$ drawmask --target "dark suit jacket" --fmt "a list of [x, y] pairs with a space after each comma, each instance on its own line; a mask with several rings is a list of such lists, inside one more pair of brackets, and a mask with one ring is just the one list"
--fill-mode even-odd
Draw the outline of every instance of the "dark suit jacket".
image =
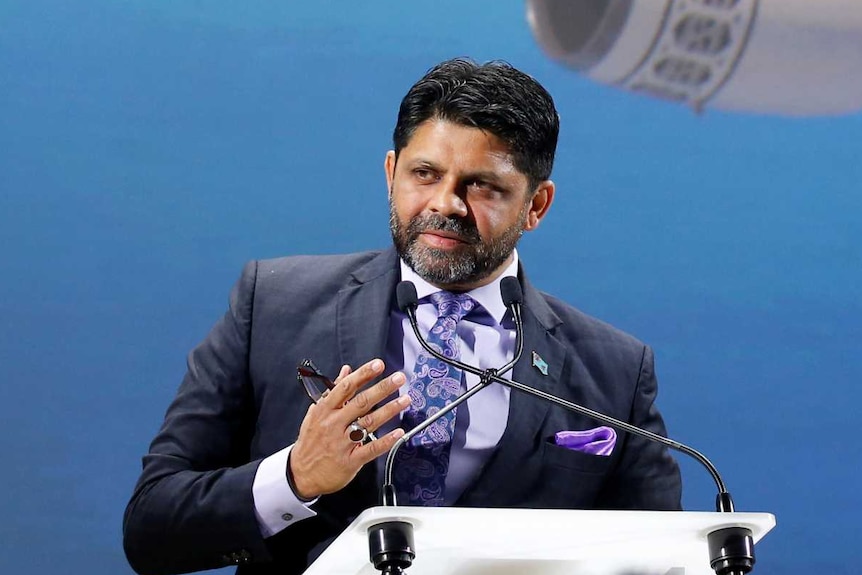
[[[294, 378], [297, 364], [310, 356], [325, 373], [335, 374], [343, 363], [355, 366], [385, 354], [389, 316], [399, 275], [397, 255], [392, 250], [337, 256], [285, 258], [248, 263], [231, 294], [229, 310], [188, 358], [188, 372], [143, 463], [143, 471], [124, 518], [124, 544], [129, 561], [139, 573], [174, 573], [238, 564], [240, 573], [299, 573], [363, 510], [376, 504], [379, 483], [376, 466], [368, 464], [344, 490], [321, 498], [315, 506], [317, 517], [298, 522], [271, 538], [263, 540], [255, 515], [251, 486], [260, 460], [294, 442], [309, 402]], [[494, 454], [458, 502], [459, 506], [492, 507], [680, 509], [679, 469], [665, 449], [640, 438], [621, 434], [611, 457], [592, 456], [558, 447], [551, 442], [555, 431], [594, 428], [598, 423], [513, 390], [507, 427]], [[656, 387], [651, 350], [633, 338], [533, 288], [523, 276], [525, 353], [512, 374], [519, 381], [664, 435], [666, 429], [654, 404]], [[530, 364], [533, 349], [550, 365], [546, 377]]]

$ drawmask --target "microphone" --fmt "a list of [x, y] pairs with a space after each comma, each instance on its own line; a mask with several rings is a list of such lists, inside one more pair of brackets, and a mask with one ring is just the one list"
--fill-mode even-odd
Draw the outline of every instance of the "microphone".
[[[523, 326], [521, 312], [523, 294], [519, 281], [512, 276], [501, 279], [501, 296], [512, 314], [516, 330], [516, 351], [514, 359], [498, 370], [490, 369], [483, 370], [446, 357], [429, 345], [419, 330], [416, 315], [418, 299], [415, 287], [411, 282], [401, 281], [396, 288], [396, 297], [399, 308], [406, 314], [417, 339], [425, 351], [439, 360], [480, 377], [480, 382], [433, 416], [404, 435], [391, 449], [386, 464], [382, 497], [384, 506], [396, 506], [395, 495], [391, 480], [395, 452], [401, 445], [433, 423], [437, 419], [491, 383], [497, 382], [611, 426], [619, 430], [634, 434], [659, 443], [693, 458], [707, 469], [717, 486], [716, 508], [717, 512], [734, 512], [734, 507], [732, 498], [715, 466], [700, 452], [684, 444], [609, 416], [515, 381], [502, 378], [499, 374], [510, 370], [521, 356], [523, 349]], [[718, 575], [743, 575], [751, 571], [755, 561], [753, 540], [751, 530], [743, 527], [733, 527], [717, 530], [707, 535], [712, 567]]]
[[500, 287], [501, 295], [504, 305], [508, 308], [515, 304], [519, 305], [523, 303], [523, 294], [520, 283], [516, 277], [508, 276], [501, 279]]
[[385, 506], [396, 506], [397, 502], [394, 487], [391, 482], [396, 451], [405, 443], [428, 427], [441, 417], [448, 413], [493, 382], [500, 382], [507, 386], [513, 383], [500, 376], [513, 368], [523, 353], [523, 331], [520, 304], [523, 296], [520, 284], [516, 278], [509, 276], [501, 280], [501, 296], [512, 313], [516, 329], [515, 353], [510, 361], [498, 369], [489, 368], [484, 370], [445, 356], [429, 345], [419, 329], [416, 313], [418, 298], [415, 286], [411, 281], [402, 281], [396, 287], [396, 301], [399, 308], [407, 316], [415, 337], [426, 352], [445, 363], [461, 370], [478, 376], [480, 380], [478, 384], [466, 391], [439, 411], [406, 433], [390, 449], [384, 469], [384, 481], [381, 493], [381, 503]]
[[[512, 313], [516, 328], [516, 348], [513, 359], [500, 368], [483, 370], [443, 356], [429, 345], [419, 330], [416, 314], [418, 296], [413, 282], [403, 281], [396, 286], [396, 302], [400, 310], [407, 315], [415, 336], [425, 350], [435, 357], [466, 372], [479, 376], [481, 381], [436, 413], [406, 433], [390, 449], [384, 468], [384, 480], [381, 490], [381, 504], [386, 507], [397, 506], [396, 492], [392, 480], [395, 456], [399, 448], [418, 434], [494, 381], [502, 379], [498, 376], [511, 370], [523, 354], [523, 344], [520, 306], [523, 296], [520, 284], [515, 277], [505, 277], [501, 282], [501, 293], [503, 301]], [[415, 555], [412, 523], [402, 520], [379, 523], [368, 529], [370, 557], [375, 568], [385, 574], [397, 575], [410, 566]]]
[[402, 281], [397, 284], [396, 289], [396, 301], [399, 308], [405, 314], [409, 313], [409, 310], [414, 309], [418, 306], [418, 295], [414, 284], [409, 281]]

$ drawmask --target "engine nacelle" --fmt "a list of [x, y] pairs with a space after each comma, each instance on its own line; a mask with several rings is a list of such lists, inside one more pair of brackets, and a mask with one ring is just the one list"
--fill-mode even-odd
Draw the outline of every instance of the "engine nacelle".
[[862, 110], [862, 3], [858, 0], [527, 0], [527, 17], [537, 42], [549, 56], [599, 82], [687, 104], [698, 110], [708, 107], [751, 112], [799, 116], [848, 114]]

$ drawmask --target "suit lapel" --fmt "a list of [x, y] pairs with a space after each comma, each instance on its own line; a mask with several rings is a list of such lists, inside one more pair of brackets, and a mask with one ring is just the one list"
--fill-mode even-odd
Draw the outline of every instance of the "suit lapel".
[[[336, 325], [339, 360], [342, 365], [347, 364], [355, 368], [376, 357], [385, 358], [391, 307], [393, 303], [395, 285], [400, 277], [397, 256], [394, 249], [383, 252], [354, 272], [338, 295]], [[327, 498], [328, 511], [335, 517], [342, 517], [345, 509], [351, 509], [350, 519], [360, 511], [376, 503], [379, 484], [376, 465], [370, 464], [364, 466], [347, 488]]]
[[[566, 358], [566, 349], [549, 334], [531, 313], [524, 313], [524, 353], [514, 369], [512, 376], [514, 380], [534, 389], [552, 393], [557, 387]], [[509, 422], [505, 433], [501, 441], [521, 440], [537, 427], [550, 405], [547, 401], [535, 399], [523, 392], [512, 389], [509, 411]], [[547, 364], [547, 376], [534, 364], [532, 358], [534, 352]]]
[[393, 250], [387, 250], [356, 271], [348, 283], [338, 294], [337, 320], [337, 336], [341, 363], [350, 365], [354, 368], [375, 357], [384, 357], [386, 348], [391, 308], [393, 304], [394, 288], [399, 276], [397, 256]]
[[[500, 499], [500, 489], [505, 489], [501, 482], [489, 480], [495, 477], [517, 477], [524, 461], [532, 455], [538, 439], [534, 437], [538, 432], [550, 406], [549, 402], [530, 396], [520, 390], [511, 389], [507, 425], [496, 451], [472, 485], [459, 500], [459, 504], [482, 506], [491, 498]], [[551, 335], [553, 328], [561, 322], [540, 294], [522, 277], [524, 292], [523, 319], [524, 323], [524, 353], [513, 370], [512, 379], [530, 387], [551, 393], [558, 389], [567, 356], [566, 348]], [[544, 375], [533, 363], [532, 357], [534, 351], [547, 363], [548, 374]], [[508, 482], [512, 485], [519, 482]]]

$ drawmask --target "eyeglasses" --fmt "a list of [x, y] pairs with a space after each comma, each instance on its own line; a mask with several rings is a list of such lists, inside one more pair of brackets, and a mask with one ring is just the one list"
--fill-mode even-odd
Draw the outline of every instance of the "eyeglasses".
[[329, 378], [322, 374], [310, 359], [304, 359], [297, 368], [297, 378], [307, 395], [313, 403], [317, 403], [324, 397], [334, 388], [334, 384]]
[[[297, 368], [297, 379], [302, 386], [306, 394], [312, 402], [316, 404], [322, 399], [334, 388], [335, 384], [317, 368], [310, 359], [304, 359]], [[363, 443], [377, 439], [373, 433], [366, 430], [356, 420], [349, 427], [349, 436], [352, 441], [359, 443]]]

